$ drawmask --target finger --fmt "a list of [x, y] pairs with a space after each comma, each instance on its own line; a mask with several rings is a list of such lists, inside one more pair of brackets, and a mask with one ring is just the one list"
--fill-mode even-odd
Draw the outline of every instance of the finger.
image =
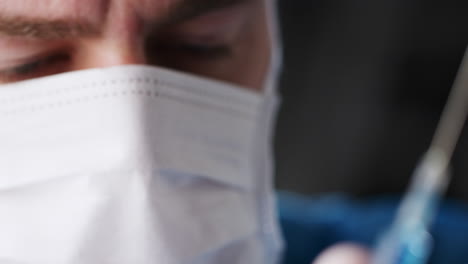
[[370, 254], [368, 250], [363, 247], [353, 244], [339, 244], [328, 249], [319, 256], [312, 264], [370, 264]]

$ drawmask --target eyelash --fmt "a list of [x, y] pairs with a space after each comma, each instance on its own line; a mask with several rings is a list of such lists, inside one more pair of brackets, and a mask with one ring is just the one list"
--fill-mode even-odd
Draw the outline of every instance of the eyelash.
[[[15, 81], [58, 73], [66, 71], [66, 66], [70, 61], [70, 56], [65, 53], [59, 53], [53, 55], [47, 56], [43, 58], [8, 69], [0, 72], [3, 77], [2, 78], [8, 81]], [[157, 49], [161, 48], [167, 51], [175, 52], [190, 56], [198, 60], [215, 60], [229, 55], [231, 51], [229, 44], [211, 45], [184, 43], [180, 43], [178, 44], [166, 44], [160, 45]]]
[[176, 44], [161, 44], [157, 46], [156, 50], [160, 49], [163, 50], [178, 53], [182, 55], [188, 55], [196, 57], [198, 59], [213, 60], [221, 58], [227, 56], [231, 53], [231, 48], [229, 44], [207, 44], [209, 45], [204, 44], [182, 43], [178, 43]]
[[11, 80], [17, 80], [24, 79], [30, 77], [35, 77], [44, 73], [51, 73], [49, 74], [57, 73], [65, 70], [60, 68], [69, 62], [70, 58], [67, 54], [63, 53], [57, 53], [59, 54], [50, 55], [40, 59], [27, 63], [2, 71], [2, 75], [6, 77], [6, 79]]

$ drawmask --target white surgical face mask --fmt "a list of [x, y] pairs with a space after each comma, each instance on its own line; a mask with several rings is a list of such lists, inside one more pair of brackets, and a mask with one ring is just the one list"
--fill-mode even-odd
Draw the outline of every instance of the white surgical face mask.
[[0, 263], [31, 264], [171, 264], [176, 263], [218, 264], [275, 264], [279, 243], [271, 193], [269, 132], [276, 98], [270, 93], [260, 94], [238, 87], [153, 67], [141, 66], [120, 66], [112, 68], [80, 71], [0, 87]]

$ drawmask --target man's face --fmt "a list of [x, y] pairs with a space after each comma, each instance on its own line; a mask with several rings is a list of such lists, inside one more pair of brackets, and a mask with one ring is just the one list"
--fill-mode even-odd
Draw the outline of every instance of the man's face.
[[0, 0], [0, 84], [41, 77], [59, 73], [83, 69], [129, 64], [140, 64], [155, 65], [231, 82], [255, 89], [261, 89], [269, 63], [269, 39], [265, 16], [264, 0]]

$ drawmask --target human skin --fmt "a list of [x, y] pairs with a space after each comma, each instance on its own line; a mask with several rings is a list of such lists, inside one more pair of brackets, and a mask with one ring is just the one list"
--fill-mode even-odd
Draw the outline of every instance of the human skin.
[[312, 264], [371, 264], [371, 257], [370, 253], [367, 249], [357, 245], [353, 244], [339, 244], [328, 249], [321, 254]]
[[25, 80], [78, 70], [130, 64], [154, 65], [229, 82], [257, 90], [262, 89], [270, 58], [270, 40], [266, 17], [265, 0], [1, 0], [0, 9], [0, 84]]

